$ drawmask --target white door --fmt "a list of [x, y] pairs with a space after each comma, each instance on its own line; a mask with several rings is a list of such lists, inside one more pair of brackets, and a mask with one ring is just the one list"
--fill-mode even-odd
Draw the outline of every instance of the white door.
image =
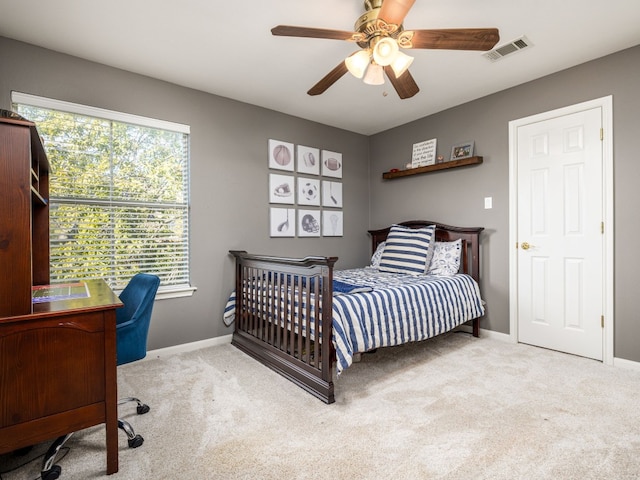
[[518, 126], [516, 135], [517, 175], [517, 315], [518, 341], [525, 343], [601, 360], [603, 356], [604, 272], [603, 143], [601, 138], [603, 113], [600, 107]]

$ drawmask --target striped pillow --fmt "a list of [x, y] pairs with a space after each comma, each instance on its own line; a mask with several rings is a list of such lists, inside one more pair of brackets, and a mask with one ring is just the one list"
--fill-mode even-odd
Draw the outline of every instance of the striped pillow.
[[420, 229], [415, 229], [393, 224], [388, 235], [382, 256], [380, 260], [379, 270], [388, 272], [421, 275], [425, 274], [427, 267], [427, 261], [430, 245], [434, 237], [435, 229], [435, 225], [431, 225]]

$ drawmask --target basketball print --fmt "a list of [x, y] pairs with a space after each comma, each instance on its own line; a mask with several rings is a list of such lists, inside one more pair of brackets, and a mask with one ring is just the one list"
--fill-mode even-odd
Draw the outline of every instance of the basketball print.
[[275, 147], [273, 151], [273, 157], [276, 162], [277, 163], [282, 166], [287, 166], [291, 161], [291, 153], [287, 146], [279, 144]]
[[280, 140], [270, 139], [268, 145], [269, 168], [280, 170], [293, 171], [295, 160], [294, 145]]

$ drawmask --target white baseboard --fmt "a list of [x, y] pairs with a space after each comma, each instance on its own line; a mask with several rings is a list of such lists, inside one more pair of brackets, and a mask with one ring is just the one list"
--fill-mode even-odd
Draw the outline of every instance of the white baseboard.
[[[148, 351], [146, 357], [141, 361], [170, 356], [179, 353], [192, 351], [207, 347], [221, 345], [230, 343], [232, 338], [231, 334], [224, 336], [168, 347]], [[510, 343], [514, 343], [511, 335], [484, 329], [480, 329], [480, 337], [490, 338]], [[631, 370], [640, 371], [640, 362], [614, 357], [614, 366]], [[465, 326], [461, 326], [457, 329], [471, 333], [471, 327]]]
[[485, 329], [480, 329], [480, 337], [484, 337], [502, 341], [510, 343], [513, 343], [513, 340], [509, 334], [505, 334], [500, 332], [493, 331]]
[[[480, 329], [480, 336], [505, 341], [511, 343], [519, 343], [512, 338], [509, 334], [505, 334], [489, 330]], [[619, 358], [614, 357], [613, 362], [613, 366], [616, 367], [638, 371], [640, 371], [640, 362], [633, 361], [625, 359]]]
[[231, 342], [232, 336], [231, 334], [227, 335], [204, 340], [187, 343], [163, 348], [148, 351], [146, 356], [143, 360], [148, 360], [162, 358], [179, 353], [188, 352], [212, 346], [227, 344]]
[[[481, 338], [483, 337], [513, 343], [513, 341], [510, 336], [511, 335], [480, 328], [479, 334]], [[468, 325], [462, 325], [455, 328], [455, 330], [463, 331], [468, 333], [472, 333], [472, 327]]]
[[638, 371], [640, 371], [640, 362], [633, 361], [625, 359], [619, 358], [614, 357], [614, 366], [617, 367]]
[[[164, 358], [175, 354], [197, 350], [203, 348], [231, 343], [232, 338], [232, 334], [223, 336], [167, 347], [148, 351], [146, 357], [140, 361]], [[504, 341], [510, 342], [511, 340], [509, 335], [484, 329], [480, 329], [480, 336]], [[473, 332], [470, 326], [463, 325], [456, 328], [469, 333]]]

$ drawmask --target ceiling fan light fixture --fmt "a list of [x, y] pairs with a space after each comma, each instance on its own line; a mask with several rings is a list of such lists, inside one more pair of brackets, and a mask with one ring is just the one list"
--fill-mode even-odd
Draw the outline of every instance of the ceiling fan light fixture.
[[395, 58], [391, 64], [391, 68], [393, 69], [396, 78], [398, 78], [405, 73], [413, 62], [414, 57], [408, 55], [400, 51], [398, 51]]
[[363, 77], [365, 72], [367, 68], [370, 63], [370, 52], [367, 50], [359, 50], [351, 55], [345, 59], [345, 63], [348, 70], [352, 75], [359, 79]]
[[369, 66], [364, 77], [363, 82], [369, 85], [380, 85], [384, 84], [384, 72], [383, 67], [373, 62]]
[[399, 46], [395, 39], [389, 37], [385, 37], [377, 41], [373, 49], [373, 57], [376, 63], [380, 66], [388, 66], [393, 62], [399, 52]]

